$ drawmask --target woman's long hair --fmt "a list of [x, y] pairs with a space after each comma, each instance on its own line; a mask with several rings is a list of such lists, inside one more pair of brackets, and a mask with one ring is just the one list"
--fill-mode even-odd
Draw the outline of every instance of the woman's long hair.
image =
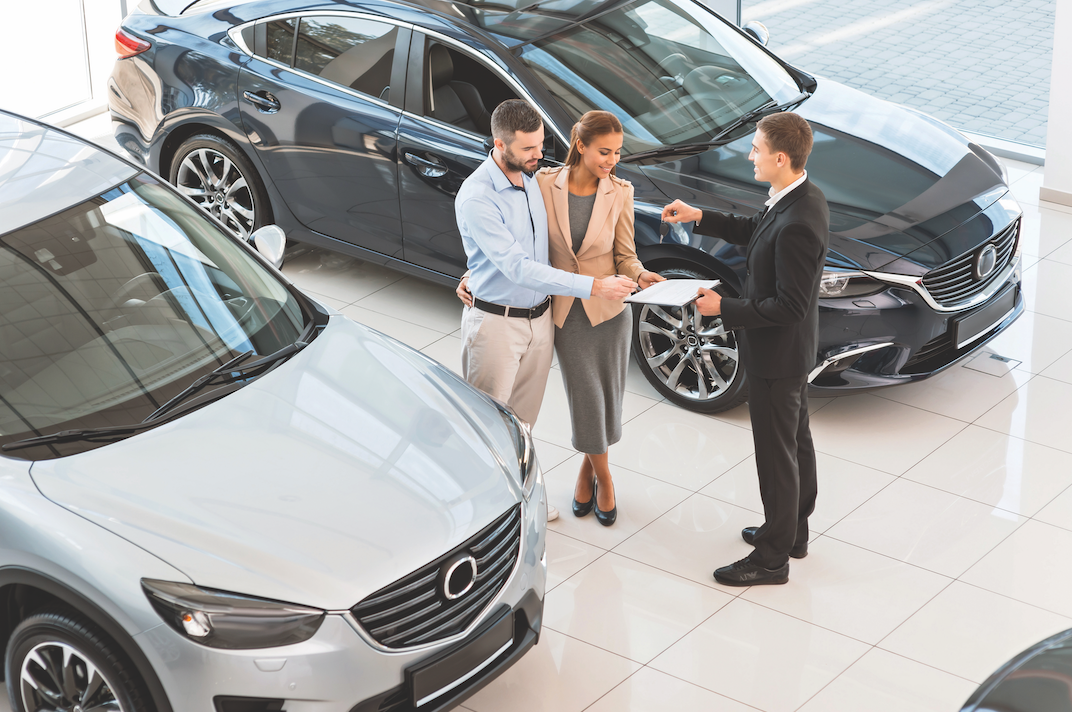
[[[590, 145], [597, 138], [606, 134], [615, 133], [623, 133], [623, 128], [619, 119], [610, 112], [597, 110], [585, 113], [571, 129], [570, 146], [565, 162], [566, 166], [571, 168], [579, 164], [582, 159], [581, 153], [578, 148], [578, 144]], [[611, 175], [616, 175], [616, 166], [611, 171]]]

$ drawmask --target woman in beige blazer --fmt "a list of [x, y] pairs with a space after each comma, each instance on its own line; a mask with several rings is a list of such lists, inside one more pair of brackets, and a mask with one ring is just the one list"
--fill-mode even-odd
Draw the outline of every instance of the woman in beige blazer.
[[[586, 113], [572, 129], [570, 149], [564, 166], [540, 171], [537, 177], [548, 215], [549, 256], [552, 267], [599, 278], [620, 274], [638, 283], [642, 289], [665, 278], [646, 270], [637, 257], [634, 240], [633, 186], [614, 175], [624, 139], [620, 121], [610, 112], [594, 111]], [[632, 331], [632, 311], [625, 302], [554, 295], [552, 311], [556, 327], [555, 346], [571, 412], [574, 448], [585, 454], [574, 493], [573, 513], [585, 517], [594, 507], [598, 521], [607, 527], [615, 521], [617, 511], [607, 449], [622, 437], [622, 407]]]

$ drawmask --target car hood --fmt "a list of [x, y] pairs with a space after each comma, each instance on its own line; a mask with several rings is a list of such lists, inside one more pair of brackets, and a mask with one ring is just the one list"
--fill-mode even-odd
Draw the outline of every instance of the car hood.
[[[815, 142], [807, 164], [809, 179], [823, 191], [831, 208], [831, 259], [875, 271], [912, 252], [922, 259], [946, 252], [919, 250], [967, 222], [1008, 192], [995, 159], [952, 128], [924, 114], [873, 97], [833, 81], [822, 79], [813, 96], [796, 110], [812, 124]], [[682, 176], [674, 180], [694, 198], [701, 191], [722, 200], [716, 207], [744, 214], [760, 209], [767, 198], [765, 187], [755, 181], [752, 164], [748, 159], [752, 137], [751, 131], [732, 142], [698, 156], [641, 169], [666, 192], [682, 193], [670, 184], [669, 171]]]
[[159, 556], [202, 586], [335, 610], [344, 609], [470, 538], [520, 500], [513, 438], [494, 405], [439, 364], [381, 334], [336, 315], [321, 334], [291, 360], [233, 394], [151, 431], [78, 455], [34, 463], [31, 474], [44, 496]]

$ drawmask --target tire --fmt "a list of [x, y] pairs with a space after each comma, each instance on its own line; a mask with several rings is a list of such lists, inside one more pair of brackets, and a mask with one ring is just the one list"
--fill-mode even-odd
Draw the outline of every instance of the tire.
[[[666, 399], [688, 410], [710, 414], [733, 409], [748, 400], [748, 387], [734, 332], [723, 332], [721, 317], [703, 317], [696, 312], [694, 304], [678, 308], [668, 308], [651, 305], [638, 305], [634, 309], [633, 352], [640, 369], [651, 385]], [[657, 270], [666, 278], [710, 279], [714, 277], [691, 266], [675, 266]], [[729, 297], [739, 296], [734, 288], [723, 283], [715, 291]]]
[[252, 164], [242, 152], [231, 143], [213, 134], [198, 134], [189, 138], [178, 147], [171, 162], [169, 179], [172, 184], [189, 197], [203, 210], [217, 218], [237, 237], [247, 240], [252, 232], [272, 221], [270, 205], [264, 185]]
[[117, 712], [152, 712], [143, 685], [132, 664], [128, 662], [115, 645], [94, 626], [83, 621], [75, 614], [63, 607], [41, 611], [21, 622], [10, 635], [5, 658], [5, 678], [12, 712], [42, 712], [46, 710], [73, 710], [77, 707], [88, 712], [99, 710], [113, 710]]

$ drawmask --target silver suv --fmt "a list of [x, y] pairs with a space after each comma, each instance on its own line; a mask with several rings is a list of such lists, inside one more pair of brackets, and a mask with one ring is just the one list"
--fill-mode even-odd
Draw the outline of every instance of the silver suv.
[[279, 231], [256, 232], [251, 246], [238, 240], [159, 178], [62, 131], [0, 111], [0, 644], [7, 646], [3, 669], [13, 711], [154, 710], [161, 712], [376, 712], [448, 709], [468, 697], [522, 656], [539, 638], [546, 576], [546, 503], [542, 477], [527, 427], [510, 412], [425, 356], [321, 306], [299, 292], [271, 263], [283, 254]]

